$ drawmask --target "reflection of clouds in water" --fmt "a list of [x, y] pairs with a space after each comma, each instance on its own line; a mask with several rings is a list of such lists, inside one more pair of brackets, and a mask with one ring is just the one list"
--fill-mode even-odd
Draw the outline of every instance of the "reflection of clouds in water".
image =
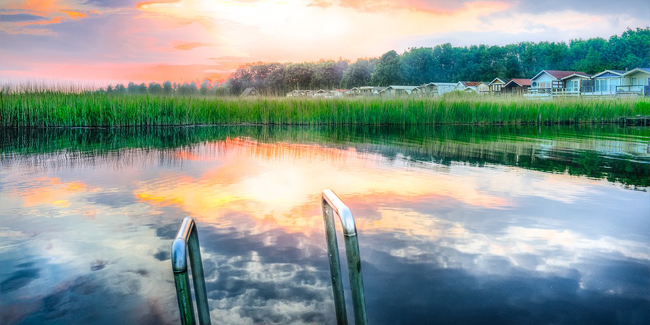
[[[630, 260], [623, 262], [616, 257], [583, 260], [583, 265], [559, 269], [555, 272], [540, 272], [524, 268], [503, 257], [486, 254], [465, 253], [450, 247], [440, 246], [435, 242], [417, 243], [417, 249], [413, 249], [413, 242], [406, 238], [387, 233], [378, 233], [361, 237], [363, 244], [360, 251], [364, 257], [364, 275], [370, 321], [385, 324], [427, 324], [434, 320], [440, 323], [494, 324], [515, 323], [531, 323], [535, 324], [616, 323], [643, 324], [649, 321], [647, 261]], [[598, 278], [597, 284], [605, 284], [605, 287], [584, 286], [582, 282], [589, 278]], [[536, 263], [534, 257], [522, 256], [531, 263]], [[399, 255], [404, 252], [416, 254], [403, 258]], [[609, 281], [599, 281], [607, 276]]]
[[[128, 200], [122, 199], [123, 206], [109, 205], [113, 201], [106, 199], [124, 197], [120, 193], [98, 188], [89, 189], [85, 186], [72, 186], [81, 182], [61, 181], [57, 178], [48, 178], [38, 182], [42, 186], [22, 192], [10, 188], [11, 200], [20, 202], [30, 208], [10, 207], [2, 210], [3, 227], [0, 250], [0, 260], [4, 266], [0, 270], [0, 278], [3, 282], [3, 317], [9, 323], [39, 324], [44, 322], [113, 324], [120, 323], [161, 323], [156, 321], [176, 317], [173, 283], [169, 281], [169, 263], [158, 262], [153, 256], [156, 247], [163, 246], [168, 250], [168, 242], [159, 240], [151, 236], [151, 230], [144, 224], [153, 221], [148, 206], [136, 204], [129, 205]], [[64, 208], [60, 205], [50, 204], [62, 196], [69, 202]], [[20, 265], [33, 265], [31, 278], [25, 276], [26, 272]], [[148, 216], [140, 222], [131, 216]], [[39, 199], [22, 200], [30, 195]], [[39, 198], [37, 193], [49, 194]]]
[[579, 201], [587, 195], [591, 195], [597, 191], [599, 187], [607, 186], [608, 184], [601, 181], [597, 181], [585, 178], [572, 178], [571, 182], [566, 182], [566, 175], [561, 175], [528, 171], [524, 172], [520, 170], [512, 168], [512, 169], [501, 170], [481, 169], [482, 179], [491, 192], [499, 192], [517, 197], [522, 196], [538, 197], [565, 203], [573, 203]]
[[[0, 308], [3, 318], [37, 324], [54, 318], [57, 322], [122, 323], [176, 323], [178, 317], [168, 249], [182, 218], [188, 214], [198, 219], [212, 315], [215, 323], [247, 324], [264, 323], [333, 323], [334, 315], [319, 199], [321, 189], [331, 186], [354, 211], [359, 231], [370, 322], [391, 324], [442, 323], [648, 323], [648, 253], [647, 219], [638, 218], [649, 210], [639, 199], [648, 197], [582, 178], [546, 174], [496, 166], [481, 168], [454, 164], [437, 169], [412, 163], [398, 152], [391, 157], [312, 145], [266, 144], [237, 139], [178, 152], [182, 168], [169, 168], [163, 162], [156, 168], [123, 171], [87, 169], [68, 173], [36, 184], [5, 170], [0, 204], [3, 223], [0, 233], [0, 280], [3, 296]], [[609, 200], [630, 203], [623, 207], [597, 204]], [[612, 222], [611, 213], [628, 210], [627, 215], [616, 216], [621, 222]], [[33, 190], [37, 184], [46, 195], [39, 201]], [[58, 191], [64, 198], [66, 205], [56, 205]], [[32, 253], [16, 261], [16, 252]]]
[[[304, 244], [310, 240], [301, 234], [289, 234], [278, 228], [265, 230], [229, 227], [219, 228], [206, 226], [199, 229], [206, 279], [206, 283], [211, 309], [211, 317], [215, 323], [249, 324], [266, 323], [330, 323], [334, 321], [333, 307], [326, 254], [322, 247]], [[247, 225], [244, 215], [237, 215], [238, 219]]]

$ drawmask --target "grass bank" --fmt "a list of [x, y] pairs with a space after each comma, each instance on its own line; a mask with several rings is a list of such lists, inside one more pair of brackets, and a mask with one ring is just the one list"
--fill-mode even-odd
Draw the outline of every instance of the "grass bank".
[[173, 97], [138, 95], [132, 96], [44, 91], [12, 94], [0, 93], [0, 125], [7, 127], [87, 127], [110, 126], [142, 126], [246, 124], [291, 125], [344, 125], [348, 124], [375, 125], [456, 124], [561, 124], [606, 123], [616, 122], [623, 116], [650, 115], [650, 102], [647, 98], [633, 99], [605, 99], [587, 100], [583, 99], [527, 100], [522, 98], [462, 97], [452, 97], [439, 99], [421, 98], [401, 98], [395, 99], [373, 98], [313, 99], [278, 98], [257, 98], [253, 99], [229, 98]]

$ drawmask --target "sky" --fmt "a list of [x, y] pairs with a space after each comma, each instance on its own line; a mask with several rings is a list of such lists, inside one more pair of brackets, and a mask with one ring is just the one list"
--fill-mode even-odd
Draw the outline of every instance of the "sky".
[[570, 1], [554, 0], [538, 1], [516, 0], [462, 0], [458, 1], [428, 0], [165, 0], [145, 2], [133, 0], [0, 0], [0, 81], [43, 81], [111, 83], [124, 82], [198, 81], [207, 78], [213, 81], [224, 81], [238, 66], [252, 62], [296, 62], [335, 59], [355, 60], [364, 57], [377, 57], [390, 50], [401, 52], [411, 47], [433, 46], [445, 43], [460, 46], [479, 44], [502, 45], [524, 41], [566, 41], [577, 38], [607, 37], [622, 33], [625, 29], [650, 26], [650, 3], [646, 0], [578, 0]]

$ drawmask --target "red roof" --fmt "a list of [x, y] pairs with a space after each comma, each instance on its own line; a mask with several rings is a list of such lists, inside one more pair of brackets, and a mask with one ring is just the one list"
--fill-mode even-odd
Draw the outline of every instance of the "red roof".
[[514, 78], [513, 80], [512, 78], [510, 82], [514, 82], [518, 84], [518, 85], [523, 87], [524, 86], [531, 86], [531, 79], [520, 79]]
[[481, 82], [475, 81], [461, 81], [462, 84], [467, 87], [474, 87], [478, 86]]

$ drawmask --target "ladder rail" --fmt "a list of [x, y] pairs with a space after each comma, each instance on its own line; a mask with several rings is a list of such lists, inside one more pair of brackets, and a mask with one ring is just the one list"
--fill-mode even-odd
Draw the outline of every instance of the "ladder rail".
[[175, 239], [172, 243], [171, 256], [171, 260], [175, 283], [182, 325], [195, 324], [195, 318], [188, 273], [188, 265], [187, 261], [189, 257], [195, 296], [196, 300], [199, 322], [202, 325], [210, 325], [211, 323], [204, 275], [201, 257], [199, 240], [195, 222], [191, 217], [185, 217]]
[[324, 223], [326, 235], [331, 278], [333, 290], [337, 324], [342, 325], [347, 323], [347, 317], [341, 273], [341, 267], [336, 236], [334, 214], [338, 215], [340, 221], [343, 229], [344, 238], [346, 249], [346, 255], [348, 263], [348, 270], [355, 324], [367, 324], [367, 319], [365, 303], [365, 298], [361, 268], [358, 239], [355, 222], [352, 214], [350, 210], [340, 199], [334, 192], [329, 189], [325, 189], [322, 194], [322, 204]]

